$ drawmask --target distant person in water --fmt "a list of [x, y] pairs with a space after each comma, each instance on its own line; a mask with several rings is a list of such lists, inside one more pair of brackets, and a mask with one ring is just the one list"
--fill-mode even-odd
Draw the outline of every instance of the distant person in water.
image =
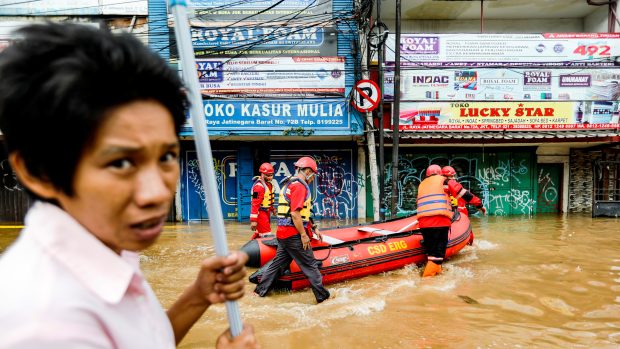
[[274, 170], [272, 164], [265, 162], [259, 168], [259, 175], [253, 178], [254, 182], [251, 191], [251, 211], [250, 216], [251, 228], [254, 233], [251, 238], [254, 239], [260, 237], [272, 236], [271, 224], [270, 221], [271, 213], [275, 211], [274, 204], [274, 191], [272, 182], [274, 174]]
[[486, 216], [486, 210], [482, 203], [481, 199], [462, 186], [456, 179], [456, 172], [454, 168], [450, 166], [444, 166], [441, 170], [443, 176], [447, 178], [446, 185], [451, 193], [456, 192], [457, 196], [450, 195], [451, 204], [461, 213], [467, 215], [469, 214], [468, 210], [466, 206], [468, 203], [478, 208]]
[[[187, 102], [177, 72], [170, 69], [162, 59], [129, 34], [116, 35], [84, 25], [48, 23], [24, 27], [17, 32], [18, 38], [0, 54], [0, 129], [4, 135], [11, 167], [34, 201], [26, 216], [25, 227], [16, 241], [0, 258], [0, 308], [1, 348], [174, 348], [211, 305], [241, 298], [244, 293], [246, 255], [238, 252], [224, 257], [213, 257], [202, 260], [196, 278], [165, 313], [139, 267], [139, 252], [154, 244], [163, 229], [177, 185], [180, 148], [178, 132], [184, 122]], [[259, 348], [252, 327], [247, 324], [239, 336], [232, 338], [229, 330], [222, 333], [215, 344], [217, 348]]]

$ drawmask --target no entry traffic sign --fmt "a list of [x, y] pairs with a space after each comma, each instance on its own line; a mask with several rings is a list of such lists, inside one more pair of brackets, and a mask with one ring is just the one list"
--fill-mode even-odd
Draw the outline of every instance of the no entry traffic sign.
[[367, 80], [361, 80], [356, 83], [353, 93], [353, 104], [356, 109], [361, 112], [366, 112], [374, 110], [378, 105], [381, 98], [381, 93], [378, 85], [374, 81], [365, 79]]

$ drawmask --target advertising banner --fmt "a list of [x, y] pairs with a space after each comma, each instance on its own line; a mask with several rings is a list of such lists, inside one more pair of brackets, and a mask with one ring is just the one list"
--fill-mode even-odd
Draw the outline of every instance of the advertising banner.
[[400, 109], [400, 130], [506, 130], [580, 129], [599, 129], [618, 128], [619, 101], [589, 101], [587, 102], [436, 102], [402, 102]]
[[214, 56], [329, 56], [337, 56], [337, 33], [334, 27], [309, 27], [305, 26], [275, 27], [223, 27], [191, 27], [193, 49], [197, 57]]
[[264, 131], [293, 129], [304, 130], [312, 130], [316, 129], [327, 130], [342, 130], [350, 128], [350, 113], [348, 105], [345, 100], [321, 99], [309, 100], [203, 100], [204, 112], [209, 130], [266, 130]]
[[[620, 33], [546, 33], [544, 34], [403, 34], [400, 39], [401, 59], [401, 66], [430, 67], [541, 67], [576, 66], [618, 66], [620, 53]], [[395, 35], [391, 34], [387, 38], [386, 63], [394, 65]]]
[[285, 22], [295, 19], [297, 21], [307, 18], [311, 18], [315, 21], [324, 21], [332, 17], [332, 0], [255, 0], [251, 1], [245, 0], [240, 1], [220, 0], [190, 0], [189, 5], [193, 10], [192, 20], [198, 20], [206, 22], [262, 22], [269, 21], [274, 23], [278, 21]]
[[[546, 69], [542, 68], [532, 69], [482, 68], [478, 69], [439, 69], [433, 70], [401, 69], [401, 100], [454, 100], [468, 100], [475, 101], [490, 100], [494, 101], [513, 100], [600, 100], [607, 101], [620, 99], [620, 71], [616, 69]], [[385, 77], [385, 100], [393, 100], [393, 81], [394, 71], [387, 71]]]
[[343, 97], [345, 89], [344, 57], [274, 57], [268, 58], [201, 59], [197, 60], [197, 67], [202, 95], [225, 95], [231, 97], [252, 97], [256, 98], [273, 97], [285, 98], [290, 97], [323, 97], [328, 96]]
[[67, 15], [148, 15], [148, 11], [147, 0], [122, 1], [123, 0], [82, 0], [78, 1], [72, 0], [38, 0], [34, 1], [22, 0], [0, 0], [0, 8], [3, 16], [39, 15], [44, 16]]

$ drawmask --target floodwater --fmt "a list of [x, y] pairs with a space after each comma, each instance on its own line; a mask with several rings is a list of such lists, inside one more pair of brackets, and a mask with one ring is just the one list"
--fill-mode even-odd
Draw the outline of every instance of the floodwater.
[[[400, 270], [327, 286], [336, 297], [316, 306], [311, 290], [275, 293], [265, 298], [251, 296], [253, 285], [248, 282], [247, 295], [239, 303], [243, 320], [254, 325], [263, 348], [301, 349], [320, 348], [348, 349], [355, 348], [620, 348], [620, 219], [594, 218], [583, 215], [538, 215], [534, 217], [472, 217], [472, 225], [476, 238], [473, 246], [468, 246], [444, 265], [444, 273], [436, 278], [421, 279], [419, 267], [411, 266]], [[208, 224], [192, 224], [169, 225], [157, 244], [143, 253], [142, 266], [146, 276], [164, 306], [169, 306], [196, 274], [201, 258], [215, 254]], [[212, 348], [218, 335], [227, 327], [225, 306], [212, 306], [181, 343], [180, 348]], [[249, 224], [227, 223], [229, 244], [233, 250], [241, 247], [250, 235]], [[0, 229], [0, 253], [17, 233], [9, 229]], [[322, 226], [340, 224], [345, 222], [322, 222]]]

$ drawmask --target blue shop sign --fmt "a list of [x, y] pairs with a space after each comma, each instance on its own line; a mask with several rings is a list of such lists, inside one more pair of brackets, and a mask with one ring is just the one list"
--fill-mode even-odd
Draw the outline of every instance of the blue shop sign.
[[232, 101], [224, 100], [203, 100], [204, 112], [209, 130], [282, 130], [294, 128], [333, 130], [351, 129], [350, 112], [346, 100], [335, 100], [322, 99], [318, 100], [269, 100], [265, 101], [257, 100], [236, 100]]

